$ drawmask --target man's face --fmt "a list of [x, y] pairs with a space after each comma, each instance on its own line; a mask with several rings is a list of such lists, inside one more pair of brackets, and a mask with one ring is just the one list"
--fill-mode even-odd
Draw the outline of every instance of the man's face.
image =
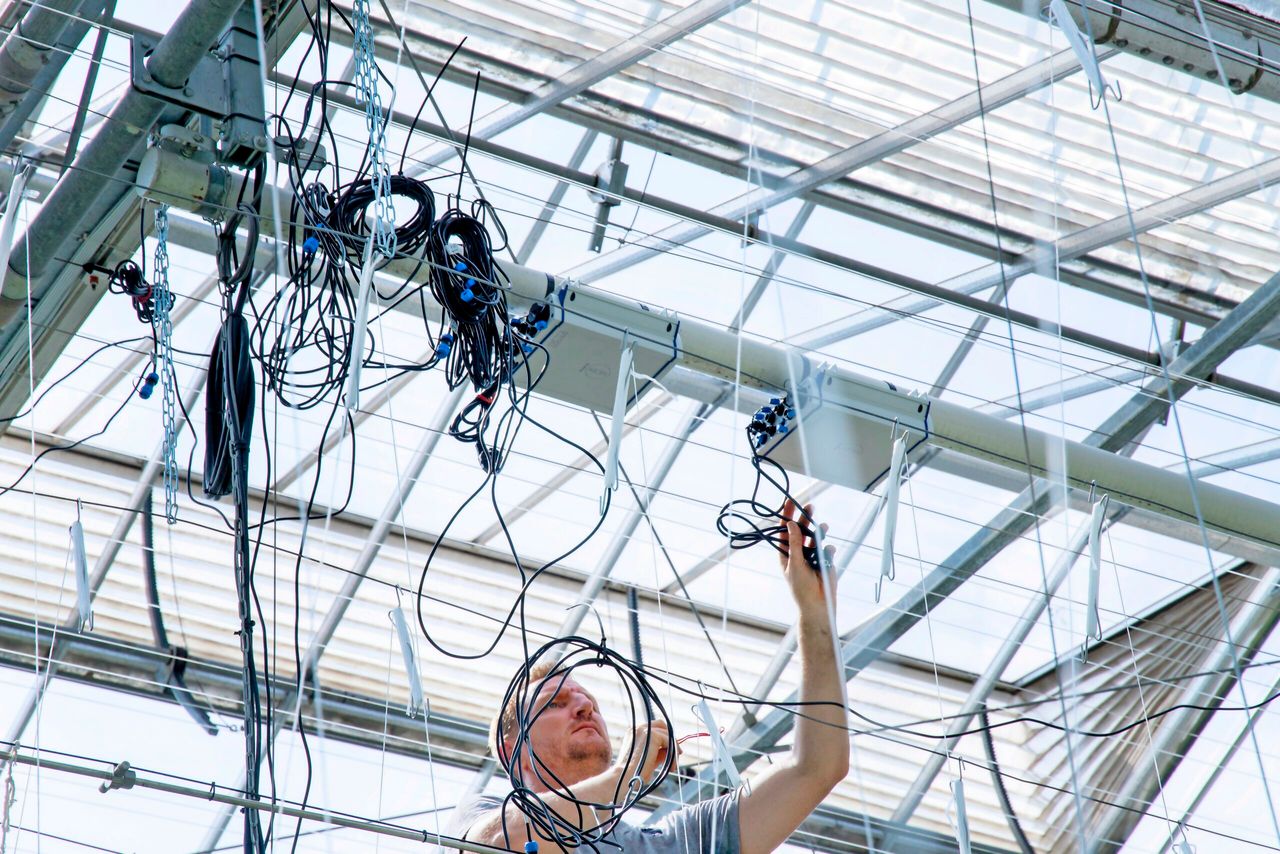
[[[528, 735], [529, 745], [538, 762], [538, 770], [548, 785], [555, 786], [551, 774], [567, 786], [601, 773], [607, 769], [612, 760], [612, 748], [605, 723], [594, 697], [571, 677], [552, 675], [541, 683], [529, 710], [532, 720]], [[525, 784], [538, 788], [538, 774], [532, 771], [526, 751], [522, 750], [520, 760], [526, 769]]]

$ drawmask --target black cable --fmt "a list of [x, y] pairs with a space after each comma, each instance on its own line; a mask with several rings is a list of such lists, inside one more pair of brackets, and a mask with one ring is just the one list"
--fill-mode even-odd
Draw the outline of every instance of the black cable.
[[[661, 749], [653, 742], [651, 726], [655, 721], [664, 723], [669, 737], [673, 730], [670, 718], [640, 668], [606, 646], [603, 638], [598, 642], [577, 635], [551, 640], [529, 655], [509, 685], [499, 708], [515, 710], [514, 733], [497, 732], [498, 759], [510, 779], [513, 788], [502, 804], [513, 803], [543, 836], [554, 840], [564, 849], [575, 850], [583, 846], [599, 852], [599, 844], [612, 845], [607, 838], [629, 809], [660, 786], [671, 769], [676, 746], [669, 738], [666, 746], [668, 762], [661, 764], [651, 780], [620, 778], [608, 800], [592, 801], [575, 797], [571, 787], [538, 757], [530, 738], [530, 729], [555, 700], [562, 686], [578, 668], [591, 666], [593, 675], [603, 669], [622, 683], [634, 722], [644, 721], [642, 740], [632, 739], [620, 764], [624, 769], [643, 768], [653, 751]], [[577, 822], [570, 821], [546, 805], [534, 788], [551, 791], [576, 807]], [[529, 673], [545, 659], [555, 664], [540, 680], [532, 681]], [[552, 686], [544, 700], [538, 701], [543, 686]], [[636, 726], [631, 732], [638, 735], [643, 728]]]
[[1004, 813], [1013, 836], [1022, 854], [1035, 854], [1012, 806], [997, 759], [985, 702], [979, 714], [983, 728], [982, 737], [985, 753], [990, 767], [993, 783], [1001, 808]]

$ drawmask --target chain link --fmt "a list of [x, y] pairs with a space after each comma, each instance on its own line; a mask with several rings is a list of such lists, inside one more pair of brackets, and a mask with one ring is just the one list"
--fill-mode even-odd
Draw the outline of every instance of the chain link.
[[155, 278], [153, 286], [154, 313], [153, 320], [156, 331], [159, 366], [164, 436], [163, 452], [164, 464], [165, 512], [167, 523], [175, 524], [177, 519], [178, 468], [176, 458], [177, 426], [175, 377], [172, 354], [172, 323], [170, 313], [173, 301], [169, 283], [169, 260], [167, 248], [168, 230], [168, 206], [160, 205], [155, 212], [156, 246], [154, 256]]
[[389, 259], [395, 256], [396, 249], [395, 218], [386, 145], [383, 108], [378, 87], [378, 70], [375, 57], [369, 0], [353, 0], [352, 17], [355, 81], [359, 98], [364, 101], [366, 126], [368, 132], [371, 165], [370, 179], [373, 192], [374, 230], [374, 249]]

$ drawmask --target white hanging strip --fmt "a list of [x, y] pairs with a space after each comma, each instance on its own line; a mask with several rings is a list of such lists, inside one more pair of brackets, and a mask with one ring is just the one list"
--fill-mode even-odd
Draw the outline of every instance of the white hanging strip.
[[406, 671], [408, 675], [410, 691], [410, 701], [405, 712], [407, 716], [414, 717], [423, 713], [425, 708], [423, 692], [415, 656], [407, 623], [403, 611], [398, 607], [390, 612], [398, 636]]
[[892, 581], [895, 577], [894, 546], [899, 498], [901, 474], [906, 451], [906, 431], [894, 441], [886, 487], [884, 513], [884, 532], [881, 561], [881, 572], [875, 586], [875, 602], [879, 603], [884, 579]]
[[374, 237], [372, 233], [366, 243], [357, 293], [356, 309], [348, 358], [348, 369], [345, 393], [345, 406], [349, 413], [359, 409], [359, 390], [366, 335], [371, 286], [374, 270]]
[[19, 206], [25, 197], [26, 187], [31, 169], [27, 167], [18, 171], [13, 178], [7, 199], [3, 220], [0, 224], [0, 275], [7, 268], [11, 253]]
[[79, 515], [79, 504], [77, 504], [77, 517], [70, 527], [70, 544], [76, 580], [77, 596], [77, 631], [92, 630], [91, 595], [83, 528]]
[[1089, 41], [1081, 31], [1062, 0], [1050, 0], [1049, 9], [1051, 21], [1062, 31], [1070, 47], [1076, 55], [1090, 82], [1092, 88], [1099, 100], [1104, 97], [1109, 85], [1103, 76], [1095, 53]]
[[742, 787], [743, 782], [729, 750], [720, 732], [710, 708], [705, 699], [700, 699], [697, 708], [697, 712], [712, 742], [714, 753], [714, 763], [717, 767], [717, 776], [721, 771], [727, 777], [732, 787], [737, 788]]
[[1093, 504], [1089, 532], [1089, 556], [1090, 554], [1086, 622], [1086, 636], [1082, 646], [1081, 659], [1084, 659], [1090, 640], [1101, 640], [1102, 634], [1098, 605], [1099, 585], [1101, 562], [1101, 535], [1110, 496], [1105, 494]]
[[963, 778], [958, 778], [951, 783], [955, 813], [955, 827], [960, 854], [972, 854], [964, 792], [964, 783]]
[[1195, 854], [1195, 846], [1185, 840], [1174, 844], [1172, 847], [1173, 854]]
[[600, 503], [601, 514], [605, 512], [609, 493], [618, 487], [618, 459], [623, 431], [627, 400], [627, 393], [634, 363], [634, 342], [628, 333], [624, 332], [612, 417], [609, 442], [605, 466], [604, 487]]

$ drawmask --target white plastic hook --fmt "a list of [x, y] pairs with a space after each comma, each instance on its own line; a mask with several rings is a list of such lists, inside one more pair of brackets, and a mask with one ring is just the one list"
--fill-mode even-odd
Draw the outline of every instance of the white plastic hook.
[[[1049, 9], [1050, 19], [1062, 32], [1085, 72], [1089, 80], [1092, 90], [1096, 92], [1100, 103], [1110, 85], [1104, 77], [1095, 53], [1090, 42], [1081, 31], [1062, 0], [1050, 0]], [[1112, 89], [1113, 94], [1117, 93]]]
[[356, 313], [353, 325], [350, 349], [348, 355], [348, 369], [345, 393], [345, 407], [350, 412], [358, 411], [361, 374], [367, 328], [371, 286], [375, 266], [373, 250], [376, 232], [371, 232], [365, 247], [357, 292]]
[[604, 491], [600, 500], [600, 513], [605, 513], [609, 493], [618, 487], [618, 462], [628, 396], [627, 393], [634, 364], [634, 342], [629, 333], [624, 330], [618, 373], [604, 476]]
[[77, 517], [69, 529], [77, 592], [77, 631], [92, 630], [91, 592], [90, 590], [84, 534], [81, 518], [81, 502], [77, 500]]
[[1109, 502], [1109, 494], [1104, 494], [1092, 505], [1089, 533], [1089, 553], [1090, 557], [1086, 619], [1086, 635], [1081, 654], [1083, 660], [1090, 640], [1101, 640], [1102, 634], [1098, 604], [1100, 571], [1101, 567], [1101, 535]]
[[906, 441], [907, 435], [905, 431], [894, 441], [886, 487], [884, 513], [884, 534], [881, 558], [881, 572], [875, 587], [875, 601], [879, 603], [883, 581], [887, 579], [891, 581], [895, 579], [894, 546], [901, 476], [906, 450]]
[[962, 776], [952, 781], [950, 785], [953, 796], [952, 806], [954, 807], [954, 823], [960, 854], [972, 854], [964, 791], [964, 782]]
[[11, 183], [2, 222], [0, 222], [0, 273], [8, 268], [19, 207], [26, 194], [26, 187], [31, 171], [30, 166], [25, 166], [16, 172]]
[[410, 691], [410, 701], [406, 709], [406, 716], [415, 717], [424, 711], [424, 697], [416, 660], [406, 619], [402, 610], [398, 607], [390, 611], [390, 615], [398, 636], [406, 671], [408, 675]]

